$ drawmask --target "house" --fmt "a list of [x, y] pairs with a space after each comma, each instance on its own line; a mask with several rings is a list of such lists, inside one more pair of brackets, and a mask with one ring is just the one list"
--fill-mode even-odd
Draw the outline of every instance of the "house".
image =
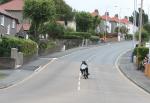
[[[30, 20], [26, 19], [23, 18], [23, 12], [24, 0], [12, 0], [8, 2], [0, 5], [0, 8], [6, 11], [10, 14], [18, 19], [20, 24], [21, 25], [17, 26], [17, 31], [19, 32], [16, 32], [20, 34], [21, 31], [24, 30], [24, 26], [25, 28], [26, 26], [24, 33], [25, 32], [29, 31], [30, 28], [27, 28], [30, 27], [29, 25], [31, 25]], [[22, 25], [23, 29], [21, 28]]]
[[17, 18], [18, 18], [19, 22], [22, 23], [23, 21], [23, 12], [24, 0], [12, 0], [8, 2], [0, 5], [0, 8], [6, 11]]
[[98, 10], [96, 9], [95, 11], [90, 14], [93, 16], [99, 16], [101, 18], [101, 22], [99, 26], [100, 26], [100, 32], [105, 32], [106, 34], [106, 30], [108, 34], [111, 33], [112, 34], [116, 33], [115, 29], [118, 27], [124, 26], [129, 29], [129, 33], [132, 34], [134, 34], [135, 30], [133, 33], [133, 28], [137, 28], [138, 27], [134, 27], [134, 25], [130, 22], [129, 21], [127, 17], [122, 19], [119, 19], [118, 15], [117, 14], [113, 17], [111, 17], [109, 16], [109, 12], [106, 12], [105, 15], [100, 16]]
[[66, 25], [65, 22], [66, 21], [56, 21], [57, 23], [65, 27], [65, 28], [69, 28], [75, 31], [76, 31], [76, 24], [75, 20], [71, 20], [73, 21], [67, 21]]
[[15, 35], [17, 32], [17, 24], [19, 23], [17, 18], [13, 16], [9, 13], [4, 10], [3, 11], [0, 7], [0, 34], [3, 35]]

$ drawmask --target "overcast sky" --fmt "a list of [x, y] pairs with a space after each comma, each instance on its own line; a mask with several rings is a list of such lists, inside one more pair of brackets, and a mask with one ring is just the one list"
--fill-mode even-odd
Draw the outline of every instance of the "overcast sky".
[[[102, 15], [104, 14], [106, 10], [109, 11], [110, 15], [112, 16], [118, 12], [120, 12], [120, 14], [123, 18], [125, 15], [129, 16], [131, 15], [134, 9], [134, 0], [65, 0], [67, 4], [69, 4], [72, 8], [77, 10], [80, 11], [85, 11], [92, 12], [96, 9], [98, 9], [101, 16]], [[144, 0], [144, 9], [147, 14], [150, 14], [150, 0]], [[138, 1], [137, 6], [138, 7], [140, 7], [140, 4], [141, 0], [136, 0]], [[119, 9], [120, 8], [122, 9]]]

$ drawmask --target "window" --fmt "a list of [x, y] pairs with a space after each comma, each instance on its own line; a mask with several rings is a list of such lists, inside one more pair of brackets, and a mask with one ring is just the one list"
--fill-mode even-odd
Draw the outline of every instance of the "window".
[[8, 25], [7, 28], [7, 34], [10, 34], [10, 25]]
[[13, 18], [12, 23], [12, 28], [15, 28], [15, 24], [16, 26], [15, 21]]
[[1, 25], [4, 26], [4, 14], [1, 18]]

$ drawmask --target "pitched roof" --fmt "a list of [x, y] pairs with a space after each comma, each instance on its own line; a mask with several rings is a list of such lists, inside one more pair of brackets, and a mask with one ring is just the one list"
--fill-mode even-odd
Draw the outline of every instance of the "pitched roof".
[[22, 12], [24, 4], [24, 0], [11, 0], [11, 1], [0, 5], [0, 9], [1, 8], [5, 10], [21, 10]]
[[130, 23], [129, 22], [129, 20], [125, 18], [123, 19], [121, 19], [120, 22], [126, 24]]
[[111, 20], [113, 22], [117, 22], [117, 24], [120, 20], [119, 21], [118, 17], [112, 17]]
[[95, 12], [92, 12], [91, 15], [94, 17], [99, 15]]
[[102, 21], [103, 20], [106, 20], [111, 21], [111, 17], [105, 15], [101, 16]]
[[0, 8], [0, 13], [13, 19], [17, 20], [18, 23], [18, 19], [15, 17], [11, 15], [11, 14], [4, 10]]

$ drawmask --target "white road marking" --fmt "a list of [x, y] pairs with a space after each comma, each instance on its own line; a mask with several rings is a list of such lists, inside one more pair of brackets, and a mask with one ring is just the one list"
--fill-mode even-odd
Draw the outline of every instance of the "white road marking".
[[1, 90], [6, 90], [14, 87], [30, 79], [37, 74], [43, 70], [50, 64], [57, 59], [52, 59], [52, 60], [42, 67], [41, 66], [32, 74], [21, 81], [15, 84], [13, 84], [13, 85], [3, 89]]
[[77, 90], [80, 91], [81, 89], [81, 78], [80, 80], [81, 76], [81, 73], [79, 73], [79, 77]]
[[115, 63], [115, 66], [120, 74], [121, 74], [122, 77], [126, 79], [125, 80], [131, 84], [142, 92], [143, 92], [148, 95], [150, 95], [149, 93], [144, 90], [140, 87], [138, 86], [133, 82], [126, 77], [121, 71], [118, 66], [118, 62], [120, 57], [124, 54], [130, 50], [132, 49], [129, 49], [119, 55]]

